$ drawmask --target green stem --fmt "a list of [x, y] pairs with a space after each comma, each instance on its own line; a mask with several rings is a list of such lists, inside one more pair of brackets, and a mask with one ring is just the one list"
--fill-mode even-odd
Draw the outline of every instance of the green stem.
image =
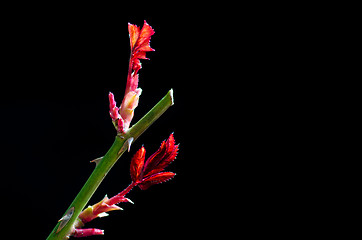
[[59, 228], [61, 221], [56, 225], [46, 240], [61, 240], [66, 239], [67, 235], [69, 235], [72, 230], [72, 228], [79, 215], [86, 205], [96, 190], [107, 174], [120, 157], [128, 148], [128, 139], [133, 138], [134, 141], [173, 104], [173, 91], [171, 89], [154, 107], [124, 134], [121, 137], [117, 136], [113, 144], [106, 154], [98, 164], [84, 185], [63, 216], [67, 214], [70, 209], [74, 207], [74, 211], [67, 223]]

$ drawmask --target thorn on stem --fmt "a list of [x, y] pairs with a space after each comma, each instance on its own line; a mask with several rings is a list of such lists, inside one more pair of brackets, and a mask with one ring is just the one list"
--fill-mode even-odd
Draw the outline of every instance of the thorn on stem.
[[71, 218], [74, 212], [74, 207], [73, 207], [69, 209], [64, 216], [60, 219], [59, 220], [60, 224], [56, 232], [57, 233], [61, 231], [69, 221]]
[[128, 152], [130, 152], [130, 148], [134, 138], [132, 137], [128, 139], [127, 140], [128, 148]]
[[96, 167], [99, 163], [103, 158], [104, 157], [100, 157], [98, 158], [97, 158], [89, 162], [95, 162], [96, 163]]
[[129, 153], [130, 149], [130, 148], [134, 138], [132, 137], [128, 138], [124, 143], [124, 144], [118, 153], [119, 154], [127, 149]]

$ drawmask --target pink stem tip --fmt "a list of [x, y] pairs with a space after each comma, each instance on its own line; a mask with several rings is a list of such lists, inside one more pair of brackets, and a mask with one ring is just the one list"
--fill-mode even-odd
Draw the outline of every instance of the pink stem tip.
[[72, 236], [75, 237], [84, 237], [96, 235], [104, 235], [104, 230], [94, 228], [90, 228], [88, 229], [75, 229]]

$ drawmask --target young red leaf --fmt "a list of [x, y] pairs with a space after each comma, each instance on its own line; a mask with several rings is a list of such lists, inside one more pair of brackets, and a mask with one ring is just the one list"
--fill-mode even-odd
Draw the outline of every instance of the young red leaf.
[[131, 51], [133, 51], [133, 49], [139, 37], [140, 32], [140, 28], [133, 24], [129, 23], [128, 24], [128, 30], [130, 39], [130, 43]]
[[162, 142], [160, 147], [157, 152], [156, 152], [147, 159], [145, 163], [143, 173], [143, 177], [146, 177], [161, 171], [165, 168], [176, 158], [178, 150], [178, 145], [175, 145], [175, 140], [173, 134], [171, 134], [167, 140]]
[[149, 24], [145, 21], [144, 20], [144, 24], [142, 28], [136, 43], [134, 47], [135, 50], [142, 51], [153, 51], [155, 50], [150, 47], [150, 41], [151, 37], [155, 32]]
[[132, 181], [135, 182], [139, 181], [141, 177], [141, 174], [143, 169], [145, 157], [146, 150], [142, 145], [142, 148], [135, 153], [131, 161], [130, 168], [130, 172]]
[[140, 28], [133, 24], [128, 23], [128, 28], [130, 37], [130, 41], [131, 49], [133, 53], [136, 53], [136, 51], [155, 51], [149, 46], [151, 37], [155, 32], [149, 24], [145, 21], [141, 31]]
[[149, 188], [150, 186], [167, 181], [174, 177], [177, 174], [170, 172], [162, 172], [150, 176], [143, 179], [141, 183], [138, 186], [143, 190], [145, 190]]
[[177, 155], [178, 151], [178, 145], [175, 145], [175, 141], [173, 135], [172, 133], [166, 143], [167, 147], [167, 149], [166, 153], [163, 157], [162, 159], [154, 169], [150, 171], [148, 175], [152, 174], [155, 172], [164, 170], [170, 163], [174, 161]]
[[131, 51], [130, 68], [131, 69], [135, 71], [133, 75], [136, 75], [138, 71], [141, 67], [139, 59], [147, 59], [146, 56], [146, 52], [155, 50], [150, 47], [150, 41], [151, 37], [155, 32], [149, 24], [145, 21], [141, 31], [140, 28], [135, 25], [128, 23], [128, 27], [130, 38]]
[[144, 176], [145, 176], [156, 166], [166, 153], [167, 148], [166, 145], [166, 141], [163, 141], [161, 144], [160, 148], [154, 153], [145, 161], [144, 168], [143, 173], [144, 171]]

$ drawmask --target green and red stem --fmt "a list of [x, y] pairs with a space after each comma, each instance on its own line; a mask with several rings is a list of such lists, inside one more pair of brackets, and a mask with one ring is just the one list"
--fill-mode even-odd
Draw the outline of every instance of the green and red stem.
[[141, 134], [166, 111], [169, 107], [173, 105], [173, 91], [171, 89], [154, 107], [125, 133], [116, 137], [113, 144], [94, 170], [61, 219], [56, 225], [46, 240], [64, 240], [74, 231], [74, 227], [77, 221], [79, 215], [85, 207], [92, 196], [110, 170], [117, 161], [126, 150], [129, 149], [130, 140], [136, 141]]

